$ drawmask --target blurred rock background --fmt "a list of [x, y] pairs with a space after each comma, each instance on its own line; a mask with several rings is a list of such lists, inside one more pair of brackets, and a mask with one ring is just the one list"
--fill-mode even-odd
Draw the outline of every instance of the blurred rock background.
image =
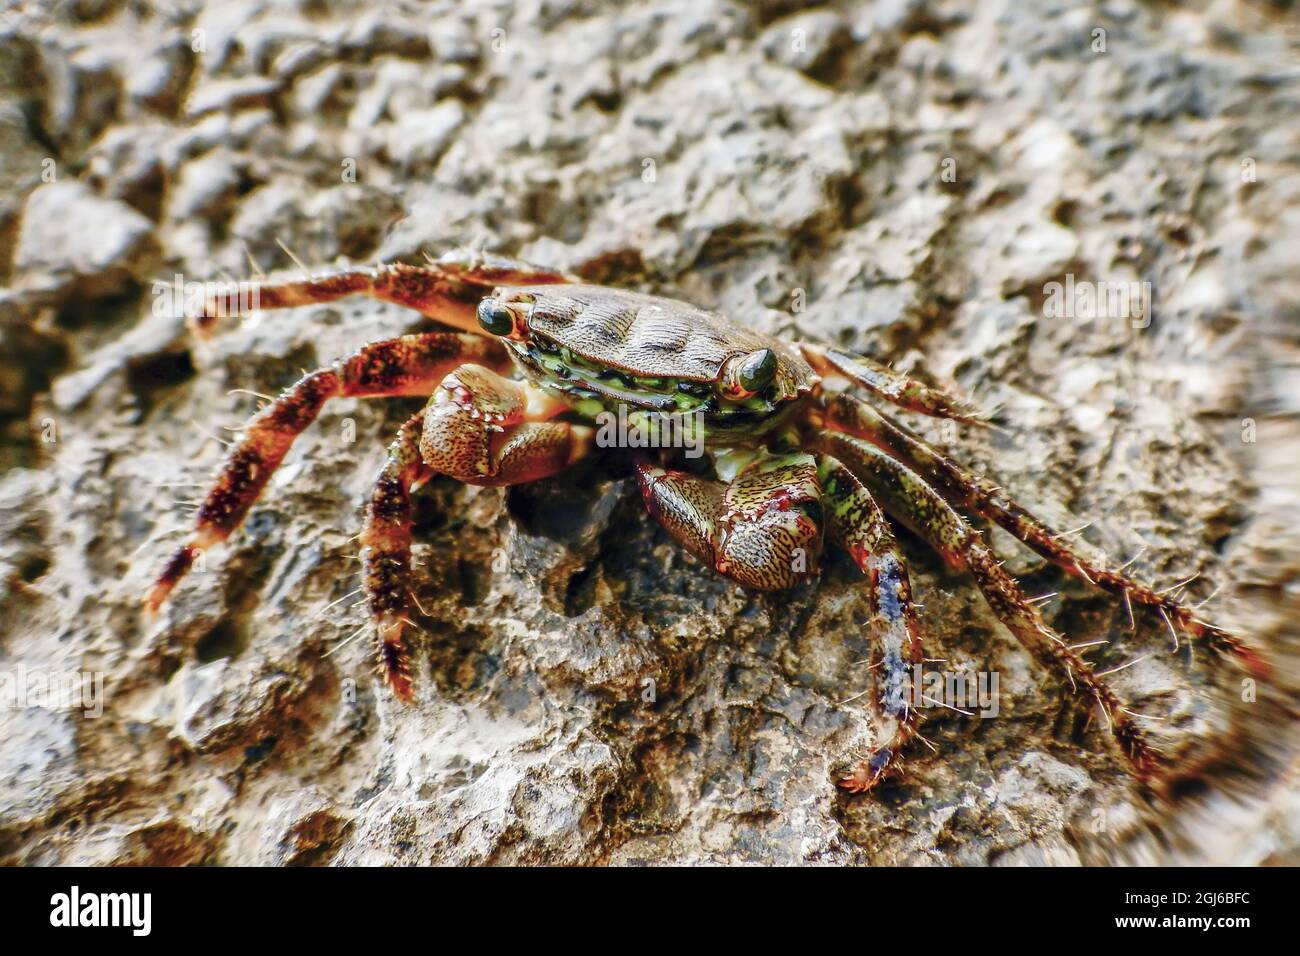
[[[841, 2], [344, 2], [54, 0], [5, 6], [0, 24], [0, 676], [102, 675], [102, 715], [7, 700], [0, 710], [0, 861], [11, 863], [909, 863], [1300, 862], [1295, 666], [1300, 558], [1300, 362], [1300, 98], [1297, 17], [1290, 3]], [[241, 533], [186, 582], [158, 621], [142, 620], [137, 603], [224, 450], [217, 440], [298, 375], [373, 339], [423, 327], [419, 316], [364, 299], [231, 321], [211, 342], [195, 343], [163, 302], [172, 284], [297, 268], [407, 259], [466, 244], [516, 254], [605, 282], [686, 298], [768, 330], [864, 350], [1001, 409], [1005, 433], [916, 425], [1065, 530], [1093, 522], [1078, 540], [1163, 586], [1200, 574], [1187, 593], [1274, 655], [1277, 680], [1254, 689], [1202, 649], [1173, 651], [1164, 624], [1069, 580], [998, 532], [992, 540], [1031, 594], [1059, 591], [1044, 610], [1104, 668], [1149, 655], [1113, 678], [1181, 768], [1164, 802], [1138, 792], [1085, 706], [1029, 660], [963, 581], [911, 537], [905, 540], [933, 656], [951, 670], [997, 671], [1003, 696], [996, 720], [933, 710], [900, 775], [865, 799], [836, 793], [830, 771], [862, 733], [868, 645], [867, 601], [853, 568], [831, 558], [819, 585], [785, 596], [752, 595], [701, 569], [647, 519], [620, 463], [600, 460], [561, 480], [500, 493], [433, 481], [421, 496], [415, 560], [423, 626], [418, 707], [397, 707], [372, 681], [355, 562], [361, 503], [393, 431], [418, 401], [335, 401], [300, 441]], [[1065, 278], [1152, 283], [1151, 321], [1053, 317], [1045, 287]]]

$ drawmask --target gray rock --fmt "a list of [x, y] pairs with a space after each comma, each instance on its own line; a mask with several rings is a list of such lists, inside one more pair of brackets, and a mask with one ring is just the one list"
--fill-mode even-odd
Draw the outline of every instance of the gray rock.
[[185, 107], [189, 117], [196, 118], [212, 112], [223, 111], [229, 112], [256, 106], [265, 106], [281, 87], [281, 81], [275, 78], [248, 77], [235, 79], [206, 79], [190, 93]]
[[22, 284], [55, 289], [90, 299], [111, 295], [123, 289], [132, 279], [141, 280], [154, 265], [158, 252], [151, 222], [125, 204], [98, 196], [79, 181], [71, 180], [43, 184], [29, 194], [24, 210], [13, 263]]
[[465, 119], [465, 110], [459, 102], [450, 100], [426, 110], [409, 110], [404, 112], [400, 121], [389, 127], [387, 139], [387, 154], [392, 161], [404, 170], [429, 166], [440, 157]]
[[774, 60], [801, 72], [814, 75], [826, 67], [833, 56], [851, 44], [850, 28], [846, 19], [837, 12], [829, 10], [817, 10], [791, 16], [775, 23], [764, 32], [761, 41], [765, 53]]
[[[1294, 641], [1300, 604], [1295, 236], [1300, 170], [1288, 39], [1229, 4], [1193, 10], [1110, 0], [1045, 16], [1033, 4], [913, 1], [830, 7], [795, 1], [670, 0], [656, 5], [440, 3], [413, 22], [349, 0], [314, 3], [309, 15], [261, 0], [202, 2], [190, 20], [144, 5], [116, 5], [85, 21], [27, 6], [0, 29], [0, 318], [0, 681], [22, 668], [105, 676], [102, 715], [62, 706], [0, 706], [0, 862], [53, 864], [730, 863], [967, 865], [1298, 862]], [[989, 540], [1055, 625], [1088, 650], [1115, 681], [1192, 782], [1166, 803], [1145, 799], [1069, 687], [1034, 664], [990, 614], [972, 585], [909, 535], [903, 539], [931, 656], [955, 671], [999, 674], [999, 716], [982, 719], [934, 707], [898, 776], [865, 798], [838, 793], [831, 775], [873, 732], [861, 699], [873, 631], [863, 581], [843, 559], [829, 559], [818, 582], [784, 595], [748, 593], [687, 557], [645, 514], [624, 466], [601, 459], [553, 481], [501, 492], [432, 479], [416, 495], [417, 703], [401, 707], [374, 682], [355, 563], [361, 509], [390, 437], [419, 399], [333, 400], [297, 442], [237, 536], [210, 551], [158, 619], [143, 619], [138, 603], [225, 452], [221, 440], [293, 379], [372, 340], [430, 326], [409, 310], [361, 299], [226, 320], [209, 341], [190, 340], [179, 317], [156, 307], [168, 283], [300, 270], [281, 243], [313, 270], [479, 246], [532, 257], [594, 279], [719, 307], [758, 328], [863, 350], [1000, 410], [1001, 429], [966, 429], [907, 417], [910, 424], [1066, 531], [1094, 522], [1073, 539], [1165, 587], [1182, 580], [1208, 613], [1273, 651], [1278, 677], [1254, 687], [1199, 646], [1174, 653], [1164, 624], [1063, 575], [998, 531]], [[1051, 313], [1046, 285], [1065, 278], [1151, 283], [1153, 322]], [[1105, 52], [1091, 49], [1094, 20], [1107, 28]], [[57, 182], [39, 179], [46, 154], [56, 159]]]

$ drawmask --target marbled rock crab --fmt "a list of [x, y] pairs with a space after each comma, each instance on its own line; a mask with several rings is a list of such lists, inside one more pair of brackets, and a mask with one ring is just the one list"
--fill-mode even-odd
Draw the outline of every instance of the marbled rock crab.
[[[909, 527], [955, 567], [969, 572], [997, 617], [1038, 660], [1093, 697], [1116, 743], [1140, 780], [1156, 776], [1163, 763], [1133, 714], [1106, 681], [1047, 623], [958, 508], [994, 522], [1072, 575], [1161, 614], [1167, 623], [1262, 674], [1267, 666], [1246, 644], [1163, 593], [1090, 559], [989, 481], [972, 473], [863, 398], [973, 425], [987, 423], [966, 404], [872, 360], [832, 348], [771, 338], [723, 315], [669, 299], [585, 283], [573, 276], [498, 257], [456, 252], [426, 266], [392, 265], [256, 284], [256, 307], [273, 310], [364, 294], [409, 307], [450, 328], [374, 342], [330, 366], [305, 375], [248, 422], [199, 510], [191, 538], [169, 559], [145, 603], [156, 611], [202, 551], [224, 540], [238, 527], [294, 441], [332, 396], [430, 396], [425, 407], [402, 425], [373, 487], [361, 536], [364, 591], [375, 628], [379, 673], [399, 699], [413, 698], [408, 642], [412, 487], [438, 473], [475, 485], [504, 486], [556, 475], [597, 447], [600, 416], [615, 413], [642, 426], [653, 416], [675, 416], [702, 427], [705, 467], [686, 468], [669, 454], [636, 452], [635, 471], [647, 508], [679, 543], [706, 564], [748, 588], [784, 589], [815, 573], [825, 536], [848, 553], [865, 576], [873, 612], [875, 744], [838, 782], [849, 791], [866, 791], [890, 771], [900, 750], [918, 731], [911, 668], [922, 660], [922, 637], [906, 567], [886, 515]], [[204, 334], [228, 308], [210, 299], [192, 324]]]

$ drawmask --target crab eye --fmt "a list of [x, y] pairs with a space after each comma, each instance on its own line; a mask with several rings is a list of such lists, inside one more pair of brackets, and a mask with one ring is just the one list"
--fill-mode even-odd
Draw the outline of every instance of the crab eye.
[[737, 372], [737, 382], [748, 392], [757, 392], [771, 382], [777, 370], [777, 360], [773, 350], [764, 348], [750, 353], [741, 359]]
[[494, 301], [485, 299], [479, 303], [476, 311], [479, 324], [488, 333], [499, 336], [509, 335], [514, 330], [514, 318], [510, 311]]

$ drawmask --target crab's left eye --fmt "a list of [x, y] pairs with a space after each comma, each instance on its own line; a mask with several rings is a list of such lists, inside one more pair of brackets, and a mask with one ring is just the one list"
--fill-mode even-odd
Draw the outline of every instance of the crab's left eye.
[[514, 330], [514, 319], [509, 310], [492, 300], [482, 300], [477, 307], [477, 318], [480, 325], [488, 333], [499, 336], [509, 335]]

